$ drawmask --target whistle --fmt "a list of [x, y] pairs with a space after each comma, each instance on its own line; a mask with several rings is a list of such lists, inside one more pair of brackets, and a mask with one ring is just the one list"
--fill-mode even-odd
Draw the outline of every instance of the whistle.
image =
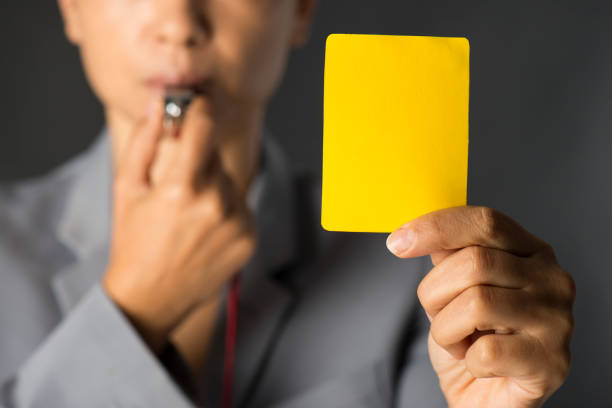
[[166, 130], [178, 130], [184, 118], [185, 113], [189, 104], [192, 100], [195, 94], [194, 90], [182, 88], [169, 88], [165, 90], [164, 101], [164, 126]]

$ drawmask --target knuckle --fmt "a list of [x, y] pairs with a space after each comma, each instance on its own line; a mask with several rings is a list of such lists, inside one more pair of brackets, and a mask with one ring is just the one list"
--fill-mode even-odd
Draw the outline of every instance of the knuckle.
[[425, 310], [429, 310], [431, 306], [431, 302], [429, 294], [429, 290], [427, 286], [426, 279], [423, 279], [419, 284], [417, 288], [417, 296], [421, 304]]
[[129, 179], [124, 176], [118, 175], [114, 177], [112, 188], [114, 197], [120, 201], [127, 200], [136, 197], [145, 190], [139, 185], [134, 185]]
[[433, 230], [434, 234], [435, 233], [439, 236], [443, 236], [442, 231], [443, 233], [443, 228], [442, 223], [439, 218], [435, 217], [434, 217], [430, 219], [429, 227]]
[[445, 347], [449, 345], [444, 334], [444, 328], [440, 326], [439, 320], [435, 319], [433, 319], [430, 325], [430, 332], [433, 339], [436, 343], [442, 347]]
[[562, 358], [569, 353], [574, 327], [574, 320], [572, 314], [564, 312], [560, 313], [557, 311], [547, 316], [547, 324], [543, 327], [540, 335], [539, 335], [543, 342], [549, 346], [551, 350], [558, 350], [553, 354]]
[[467, 309], [474, 321], [478, 322], [484, 318], [487, 312], [492, 306], [493, 302], [491, 290], [484, 286], [481, 285], [470, 288], [466, 290], [467, 304]]
[[476, 354], [476, 358], [480, 366], [486, 371], [492, 372], [497, 363], [503, 356], [503, 348], [501, 344], [494, 335], [484, 335], [476, 343], [477, 347]]
[[554, 318], [550, 320], [552, 326], [548, 326], [550, 331], [553, 336], [552, 340], [556, 340], [564, 346], [569, 345], [574, 329], [574, 323], [575, 325], [573, 314], [570, 310], [560, 310], [556, 308], [551, 312], [554, 314]]
[[540, 245], [540, 248], [539, 252], [544, 258], [545, 259], [556, 263], [557, 261], [556, 254], [554, 249], [551, 244], [547, 243], [549, 242], [542, 241]]
[[487, 207], [480, 207], [479, 212], [480, 224], [482, 231], [484, 235], [492, 238], [499, 236], [502, 227], [503, 221], [503, 216], [497, 211], [491, 208]]
[[491, 270], [495, 267], [494, 262], [494, 257], [491, 251], [483, 247], [479, 246], [473, 246], [468, 248], [470, 257], [472, 264], [471, 270], [474, 278], [477, 279], [481, 276], [487, 271]]
[[225, 219], [226, 215], [225, 206], [223, 198], [221, 193], [216, 189], [210, 189], [203, 196], [200, 204], [200, 208], [204, 216], [209, 219], [213, 219], [218, 221]]
[[548, 374], [549, 385], [553, 391], [559, 387], [565, 380], [569, 373], [571, 362], [571, 340], [574, 324], [572, 313], [556, 313], [553, 317], [549, 319], [549, 324], [546, 331], [540, 337], [540, 343], [544, 349], [547, 356], [547, 362], [544, 368]]
[[427, 233], [431, 232], [435, 236], [442, 240], [440, 243], [443, 248], [449, 248], [447, 235], [444, 228], [443, 221], [437, 217], [432, 217], [429, 222], [424, 227], [429, 231], [424, 231]]
[[165, 185], [160, 191], [163, 197], [168, 201], [174, 204], [179, 205], [186, 205], [194, 201], [195, 195], [195, 191], [191, 187], [176, 183], [178, 184], [173, 184]]
[[537, 335], [544, 343], [549, 345], [554, 349], [560, 348], [569, 351], [570, 344], [574, 329], [574, 317], [572, 311], [568, 309], [561, 308], [550, 303], [546, 308], [537, 313], [535, 319], [541, 322]]
[[576, 293], [577, 290], [575, 281], [571, 275], [567, 271], [563, 270], [562, 277], [563, 275], [563, 280], [562, 287], [565, 288], [564, 296], [567, 303], [571, 306], [575, 303]]
[[563, 346], [569, 350], [569, 346], [571, 342], [571, 338], [573, 334], [575, 324], [573, 316], [570, 312], [564, 316], [561, 320], [561, 336]]
[[576, 284], [572, 276], [566, 271], [559, 267], [555, 267], [552, 276], [552, 281], [556, 282], [555, 284], [557, 295], [559, 299], [562, 304], [571, 308], [574, 303], [576, 295]]

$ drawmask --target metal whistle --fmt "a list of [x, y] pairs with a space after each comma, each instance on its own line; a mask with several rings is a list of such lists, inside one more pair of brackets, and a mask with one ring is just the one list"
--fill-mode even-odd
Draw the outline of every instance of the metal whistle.
[[194, 90], [182, 88], [167, 88], [164, 97], [164, 128], [169, 131], [173, 130], [177, 132], [183, 120], [186, 111], [195, 94]]

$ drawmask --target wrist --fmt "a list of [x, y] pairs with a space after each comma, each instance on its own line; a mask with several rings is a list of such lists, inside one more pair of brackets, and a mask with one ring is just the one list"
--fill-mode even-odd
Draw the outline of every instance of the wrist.
[[170, 319], [162, 313], [155, 313], [147, 307], [139, 307], [138, 305], [154, 304], [150, 300], [143, 302], [138, 301], [139, 297], [124, 290], [118, 290], [110, 279], [105, 278], [102, 282], [102, 286], [110, 300], [114, 303], [127, 319], [150, 349], [156, 354], [160, 353], [166, 345], [173, 326]]

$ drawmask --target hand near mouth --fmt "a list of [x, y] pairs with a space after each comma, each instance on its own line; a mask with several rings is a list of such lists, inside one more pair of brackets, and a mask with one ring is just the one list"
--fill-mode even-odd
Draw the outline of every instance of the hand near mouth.
[[217, 296], [224, 285], [251, 257], [255, 246], [255, 233], [251, 214], [224, 170], [215, 142], [215, 127], [206, 98], [196, 96], [187, 111], [179, 140], [164, 135], [162, 123], [162, 107], [160, 102], [131, 138], [119, 160], [114, 182], [113, 225], [111, 253], [103, 284], [109, 295], [131, 320], [144, 339], [154, 351], [159, 351], [168, 340], [169, 335], [198, 307]]

